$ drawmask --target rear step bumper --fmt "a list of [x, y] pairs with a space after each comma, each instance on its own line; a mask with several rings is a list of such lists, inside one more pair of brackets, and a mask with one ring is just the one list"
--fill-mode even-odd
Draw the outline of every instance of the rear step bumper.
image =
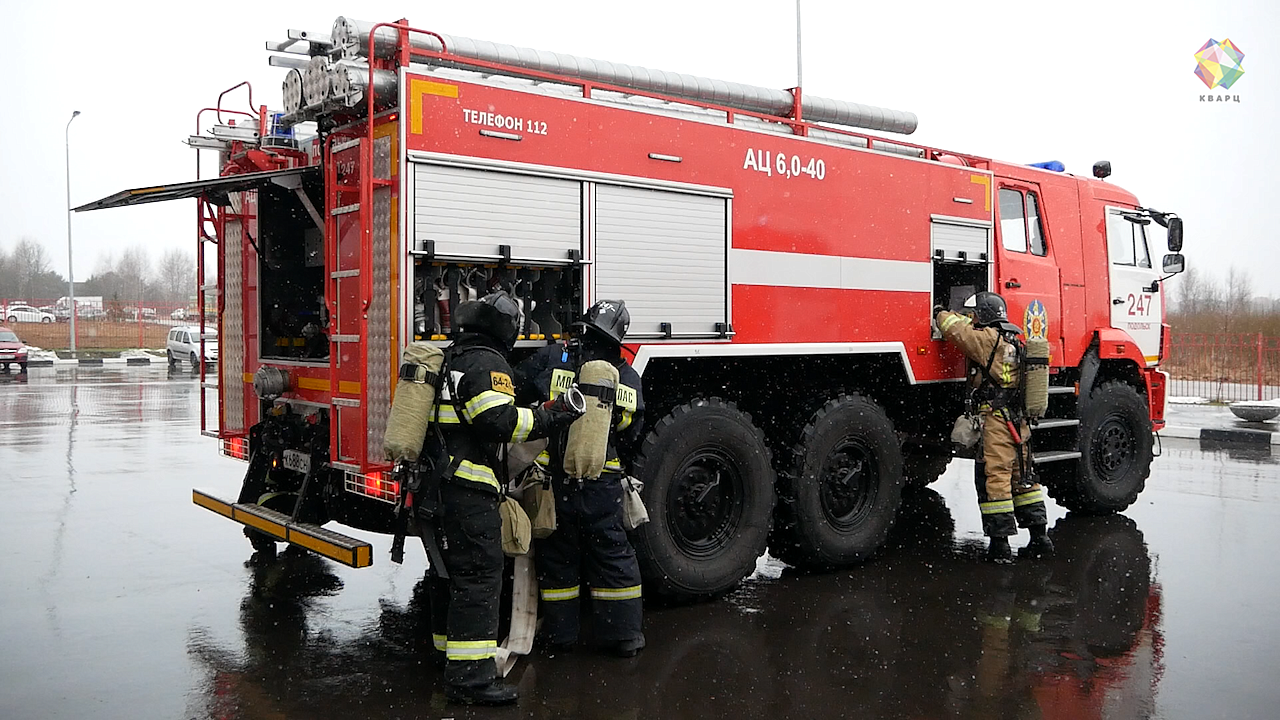
[[306, 549], [343, 564], [356, 568], [369, 567], [372, 563], [372, 546], [366, 542], [310, 524], [293, 522], [288, 515], [259, 506], [229, 503], [197, 490], [192, 490], [193, 503], [277, 539]]

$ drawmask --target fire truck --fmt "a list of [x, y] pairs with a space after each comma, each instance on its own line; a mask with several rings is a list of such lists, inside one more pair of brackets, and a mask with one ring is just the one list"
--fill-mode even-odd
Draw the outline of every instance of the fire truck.
[[[966, 398], [965, 362], [932, 325], [932, 307], [958, 308], [974, 291], [994, 290], [1007, 299], [1012, 319], [1052, 346], [1050, 413], [1033, 431], [1034, 467], [1060, 505], [1091, 513], [1119, 512], [1135, 501], [1150, 470], [1154, 432], [1162, 428], [1167, 376], [1158, 368], [1168, 349], [1163, 282], [1181, 269], [1182, 219], [1141, 205], [1135, 196], [1107, 181], [1109, 163], [1095, 164], [1092, 178], [1066, 174], [1059, 163], [1009, 163], [872, 135], [915, 131], [912, 113], [578, 57], [417, 30], [406, 21], [369, 23], [339, 17], [328, 35], [296, 30], [268, 45], [271, 65], [286, 68], [282, 110], [239, 110], [223, 108], [234, 87], [198, 115], [191, 147], [218, 152], [218, 177], [123, 191], [78, 210], [196, 198], [201, 279], [213, 264], [217, 282], [201, 286], [201, 307], [214, 306], [221, 350], [215, 378], [203, 375], [202, 426], [227, 455], [249, 462], [241, 492], [232, 502], [195, 490], [194, 502], [244, 525], [259, 549], [287, 541], [357, 568], [373, 563], [372, 545], [335, 531], [335, 525], [391, 534], [401, 492], [381, 451], [402, 350], [409, 341], [449, 342], [456, 306], [498, 288], [510, 290], [525, 310], [514, 360], [562, 337], [570, 322], [597, 298], [625, 299], [633, 320], [626, 348], [644, 384], [646, 437], [629, 462], [653, 519], [633, 536], [650, 592], [677, 598], [714, 597], [745, 578], [765, 549], [791, 563], [829, 568], [857, 563], [877, 552], [895, 518], [904, 485], [936, 480], [954, 454], [947, 435]], [[1166, 241], [1171, 254], [1152, 260], [1156, 239]]]

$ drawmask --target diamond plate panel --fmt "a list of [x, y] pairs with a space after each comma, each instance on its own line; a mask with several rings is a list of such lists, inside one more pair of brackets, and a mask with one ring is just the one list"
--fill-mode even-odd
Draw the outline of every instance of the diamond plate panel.
[[[367, 330], [366, 393], [365, 407], [368, 435], [367, 462], [374, 462], [382, 459], [382, 447], [391, 400], [392, 368], [392, 323], [391, 312], [393, 291], [391, 280], [391, 231], [393, 219], [391, 210], [392, 188], [383, 187], [373, 190], [373, 225], [371, 273], [372, 295], [368, 311]], [[390, 177], [390, 137], [375, 139], [374, 150], [374, 173], [379, 177]]]
[[[223, 432], [242, 432], [245, 428], [244, 388], [243, 377], [245, 365], [245, 334], [243, 304], [243, 227], [239, 218], [225, 222], [224, 235], [218, 249], [223, 253], [223, 309], [220, 347], [221, 373], [219, 383], [223, 406], [222, 426]], [[231, 212], [240, 213], [242, 206], [242, 195], [231, 193]]]

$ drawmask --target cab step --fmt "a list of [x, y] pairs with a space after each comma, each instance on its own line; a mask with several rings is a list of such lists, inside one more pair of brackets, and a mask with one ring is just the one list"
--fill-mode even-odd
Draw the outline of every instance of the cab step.
[[340, 563], [356, 568], [372, 566], [372, 546], [366, 542], [310, 524], [293, 522], [288, 515], [256, 505], [226, 502], [204, 492], [192, 489], [193, 503], [277, 539], [309, 550]]
[[1080, 422], [1079, 419], [1069, 418], [1056, 418], [1052, 419], [1042, 419], [1034, 426], [1033, 431], [1038, 430], [1043, 430], [1078, 426]]
[[1047, 451], [1045, 452], [1037, 452], [1033, 453], [1033, 462], [1037, 464], [1078, 459], [1082, 457], [1082, 453], [1078, 451]]

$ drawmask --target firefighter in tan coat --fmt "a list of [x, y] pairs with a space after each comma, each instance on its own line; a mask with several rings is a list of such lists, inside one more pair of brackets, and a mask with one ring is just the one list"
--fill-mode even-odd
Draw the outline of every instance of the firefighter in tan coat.
[[1030, 427], [1022, 417], [1020, 329], [1008, 321], [1005, 301], [997, 293], [979, 292], [965, 302], [966, 315], [935, 308], [935, 319], [946, 340], [957, 346], [968, 359], [974, 400], [983, 420], [982, 443], [982, 460], [977, 463], [975, 479], [984, 532], [989, 538], [988, 559], [995, 562], [1010, 562], [1012, 558], [1008, 537], [1017, 533], [1017, 527], [1029, 528], [1031, 539], [1026, 551], [1034, 557], [1052, 553], [1052, 544], [1046, 533], [1047, 519], [1043, 490], [1035, 481], [1029, 447]]

